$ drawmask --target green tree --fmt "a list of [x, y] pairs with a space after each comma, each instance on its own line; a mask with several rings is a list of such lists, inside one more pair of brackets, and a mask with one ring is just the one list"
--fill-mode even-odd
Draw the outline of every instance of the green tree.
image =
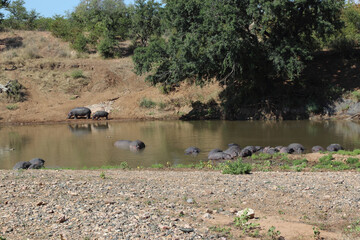
[[156, 35], [154, 36], [159, 36], [161, 33], [161, 27], [160, 4], [152, 0], [136, 0], [134, 6], [131, 18], [132, 23], [131, 32], [135, 41], [140, 40], [142, 46], [146, 46], [151, 36]]
[[26, 1], [22, 0], [14, 0], [7, 5], [6, 10], [10, 13], [8, 18], [6, 19], [5, 24], [8, 27], [14, 29], [22, 29], [31, 30], [35, 29], [35, 21], [39, 18], [39, 14], [34, 10], [30, 10], [32, 11], [28, 12], [24, 5]]
[[[0, 10], [7, 7], [8, 6], [10, 1], [8, 0], [0, 0]], [[2, 24], [4, 15], [1, 11], [0, 13], [0, 30], [2, 30]]]
[[[223, 96], [229, 102], [228, 106], [233, 105], [234, 101], [240, 102], [250, 98], [263, 98], [276, 82], [281, 82], [285, 80], [296, 81], [315, 50], [317, 38], [322, 38], [334, 31], [341, 26], [339, 19], [343, 1], [334, 0], [320, 1], [288, 0], [281, 1], [257, 0], [230, 0], [226, 1], [208, 0], [166, 0], [163, 15], [166, 21], [165, 27], [169, 35], [166, 40], [153, 40], [148, 46], [136, 49], [134, 57], [135, 69], [138, 74], [149, 73], [147, 80], [154, 84], [173, 85], [185, 79], [191, 79], [199, 83], [215, 78], [222, 84], [226, 86]], [[238, 96], [231, 100], [234, 95]]]

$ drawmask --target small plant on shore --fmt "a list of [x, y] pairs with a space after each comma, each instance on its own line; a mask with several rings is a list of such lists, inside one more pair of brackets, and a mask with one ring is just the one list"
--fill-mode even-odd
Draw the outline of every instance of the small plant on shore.
[[297, 159], [293, 161], [294, 170], [298, 172], [300, 172], [305, 168], [307, 167], [308, 160], [304, 158], [305, 159]]
[[151, 168], [162, 169], [164, 168], [164, 165], [162, 164], [153, 164], [152, 163]]
[[130, 167], [127, 162], [123, 161], [125, 162], [121, 162], [119, 166], [120, 169], [130, 169]]
[[349, 164], [355, 164], [359, 163], [359, 158], [356, 158], [350, 157], [345, 161]]
[[73, 70], [75, 71], [71, 72], [71, 76], [73, 79], [84, 78], [85, 78], [85, 77], [82, 70]]
[[101, 172], [100, 177], [101, 179], [105, 179], [106, 177], [105, 178], [105, 173], [103, 172]]
[[266, 153], [259, 153], [257, 154], [253, 154], [251, 157], [252, 160], [265, 160], [272, 159], [273, 157], [273, 155]]
[[249, 222], [248, 209], [245, 209], [242, 214], [242, 215], [239, 216], [234, 218], [234, 222], [235, 226], [240, 228], [242, 230], [243, 234], [247, 234], [248, 235], [250, 234], [258, 228], [259, 228], [259, 224], [251, 223]]
[[313, 235], [315, 240], [321, 240], [322, 238], [320, 236], [320, 232], [319, 228], [315, 227], [311, 228], [313, 229]]
[[353, 99], [358, 102], [360, 102], [360, 92], [358, 91], [353, 91], [351, 94]]
[[235, 175], [244, 174], [248, 174], [251, 172], [252, 168], [253, 167], [249, 164], [243, 163], [241, 158], [240, 158], [236, 161], [230, 162], [227, 162], [223, 168], [222, 173], [225, 174], [231, 174]]
[[273, 226], [269, 228], [267, 232], [268, 237], [272, 240], [276, 240], [280, 237], [281, 233], [280, 231], [276, 230], [277, 229]]
[[221, 233], [225, 236], [229, 235], [231, 230], [231, 228], [222, 227], [218, 226], [213, 226], [209, 228], [210, 230], [214, 232]]
[[335, 161], [331, 153], [320, 158], [318, 164], [314, 166], [314, 168], [323, 169], [336, 170], [334, 171], [343, 170], [351, 169], [352, 167], [341, 161]]
[[148, 108], [153, 108], [157, 105], [156, 104], [155, 102], [151, 100], [146, 98], [142, 98], [142, 99], [139, 105], [141, 106], [139, 107]]
[[5, 107], [9, 110], [15, 110], [19, 108], [16, 104], [10, 104]]
[[352, 151], [338, 150], [340, 151], [336, 152], [336, 154], [343, 155], [348, 155], [353, 156], [360, 155], [360, 149], [355, 149]]

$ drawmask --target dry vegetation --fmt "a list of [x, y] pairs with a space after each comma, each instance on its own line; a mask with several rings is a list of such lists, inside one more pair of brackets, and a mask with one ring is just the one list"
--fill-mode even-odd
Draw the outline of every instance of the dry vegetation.
[[[95, 54], [80, 54], [70, 49], [69, 44], [53, 37], [49, 32], [15, 31], [0, 33], [0, 49], [2, 57], [0, 61], [0, 84], [4, 84], [10, 80], [18, 80], [26, 89], [28, 96], [26, 101], [18, 103], [15, 110], [6, 108], [8, 102], [2, 95], [0, 105], [0, 122], [24, 122], [63, 121], [68, 111], [74, 107], [81, 106], [86, 106], [95, 111], [100, 109], [110, 111], [110, 119], [158, 119], [177, 118], [191, 111], [191, 103], [197, 101], [205, 103], [212, 99], [217, 100], [221, 88], [216, 84], [212, 84], [202, 87], [192, 85], [188, 83], [184, 83], [174, 92], [167, 95], [163, 94], [160, 87], [152, 87], [145, 83], [143, 76], [137, 76], [134, 72], [131, 57], [126, 57], [118, 59], [104, 60]], [[145, 99], [154, 103], [150, 108], [139, 105]]]

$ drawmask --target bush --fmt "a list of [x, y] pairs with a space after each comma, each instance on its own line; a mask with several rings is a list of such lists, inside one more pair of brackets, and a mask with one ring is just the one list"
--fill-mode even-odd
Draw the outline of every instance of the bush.
[[15, 102], [20, 102], [26, 100], [26, 96], [25, 89], [17, 80], [11, 80], [5, 85], [7, 97], [10, 101]]
[[224, 167], [222, 173], [225, 174], [239, 175], [240, 174], [248, 174], [251, 172], [252, 168], [253, 167], [249, 164], [243, 163], [241, 158], [240, 157], [237, 161], [231, 162], [227, 162]]
[[113, 38], [112, 40], [110, 37], [105, 37], [105, 38], [101, 40], [97, 48], [102, 57], [106, 58], [110, 58], [114, 57], [116, 52], [115, 49], [115, 45], [116, 43]]
[[83, 71], [81, 70], [75, 70], [71, 73], [71, 77], [74, 79], [83, 78], [86, 76], [83, 75]]
[[143, 98], [140, 103], [140, 107], [149, 108], [154, 108], [156, 105], [156, 103], [149, 99], [145, 98]]
[[80, 34], [77, 34], [74, 41], [71, 46], [72, 46], [72, 48], [79, 52], [86, 52], [88, 51], [87, 46], [87, 39], [82, 33], [78, 33]]
[[352, 54], [353, 50], [356, 46], [355, 40], [347, 38], [343, 36], [341, 36], [336, 38], [330, 43], [330, 48], [339, 53], [343, 55], [348, 56]]

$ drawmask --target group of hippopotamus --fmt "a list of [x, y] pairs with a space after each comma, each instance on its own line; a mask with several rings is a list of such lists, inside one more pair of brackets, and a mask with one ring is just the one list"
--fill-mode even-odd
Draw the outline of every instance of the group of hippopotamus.
[[[74, 119], [77, 119], [79, 117], [85, 117], [88, 119], [90, 119], [91, 114], [91, 110], [89, 108], [85, 107], [77, 107], [73, 109], [68, 113], [68, 119], [74, 117]], [[108, 121], [108, 115], [109, 113], [105, 111], [97, 111], [92, 115], [92, 119], [94, 120], [98, 120], [103, 117], [107, 119]]]
[[[218, 149], [214, 149], [209, 152], [208, 157], [209, 160], [213, 160], [232, 159], [238, 157], [248, 157], [257, 152], [260, 152], [270, 154], [279, 153], [286, 153], [290, 154], [295, 153], [302, 154], [305, 150], [304, 146], [298, 143], [293, 143], [287, 146], [266, 147], [254, 146], [246, 146], [245, 148], [241, 149], [239, 145], [235, 143], [230, 143], [232, 144], [228, 144], [228, 149], [224, 150]], [[338, 144], [330, 144], [326, 149], [327, 151], [334, 152], [341, 150], [343, 150], [342, 146]], [[185, 150], [185, 154], [190, 155], [197, 155], [200, 151], [200, 149], [196, 147], [190, 147]], [[326, 151], [323, 147], [319, 146], [315, 146], [311, 149], [313, 153], [322, 151]]]
[[44, 167], [45, 160], [39, 158], [35, 158], [28, 161], [23, 161], [16, 163], [14, 167], [13, 168], [14, 170], [25, 169], [39, 169]]

